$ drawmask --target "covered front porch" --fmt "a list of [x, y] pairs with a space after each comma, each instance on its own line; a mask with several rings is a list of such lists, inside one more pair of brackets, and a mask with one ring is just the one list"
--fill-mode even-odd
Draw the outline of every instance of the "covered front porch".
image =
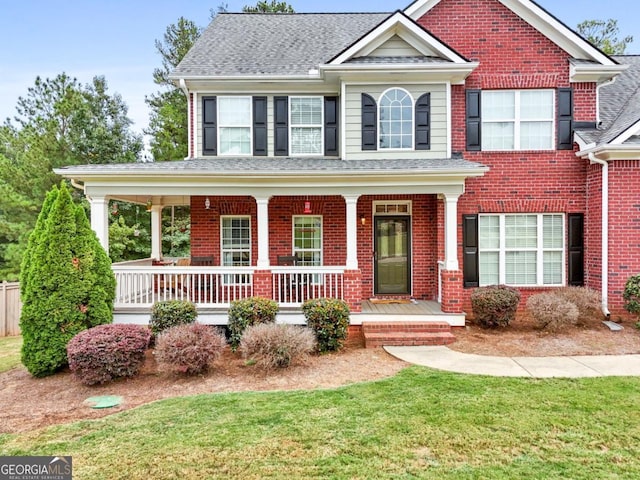
[[[422, 321], [436, 317], [453, 325], [465, 324], [459, 297], [463, 282], [458, 261], [458, 222], [457, 203], [468, 177], [483, 175], [487, 168], [461, 159], [427, 160], [345, 161], [333, 159], [208, 159], [150, 164], [69, 167], [58, 172], [81, 184], [91, 203], [91, 224], [103, 246], [108, 249], [109, 199], [148, 205], [151, 217], [152, 259], [112, 265], [117, 278], [116, 321], [147, 322], [151, 306], [157, 301], [178, 298], [192, 301], [199, 307], [201, 321], [224, 324], [231, 301], [251, 296], [271, 298], [280, 305], [283, 321], [300, 322], [300, 305], [307, 299], [325, 297], [344, 299], [350, 306], [353, 324], [387, 318]], [[191, 209], [191, 256], [211, 259], [205, 264], [162, 257], [161, 214], [163, 207], [189, 205]], [[410, 311], [398, 312], [393, 305], [372, 307], [369, 298], [399, 298]], [[298, 260], [292, 264], [279, 261], [286, 257]]]

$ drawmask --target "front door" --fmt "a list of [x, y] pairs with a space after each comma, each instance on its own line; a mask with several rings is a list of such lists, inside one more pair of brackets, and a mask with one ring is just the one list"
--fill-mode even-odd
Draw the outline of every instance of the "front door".
[[410, 216], [378, 216], [374, 218], [375, 228], [374, 255], [375, 261], [375, 294], [410, 294]]

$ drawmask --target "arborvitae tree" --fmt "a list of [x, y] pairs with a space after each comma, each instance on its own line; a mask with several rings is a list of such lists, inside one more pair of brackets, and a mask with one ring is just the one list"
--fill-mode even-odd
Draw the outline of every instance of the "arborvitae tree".
[[115, 282], [108, 257], [91, 230], [83, 208], [74, 205], [68, 189], [63, 182], [58, 193], [48, 212], [42, 233], [38, 236], [30, 238], [30, 244], [27, 250], [30, 254], [24, 261], [26, 282], [23, 307], [20, 324], [23, 336], [22, 361], [32, 375], [40, 377], [52, 374], [67, 364], [66, 347], [70, 339], [82, 330], [103, 323], [109, 323], [112, 319], [112, 306], [115, 293]]

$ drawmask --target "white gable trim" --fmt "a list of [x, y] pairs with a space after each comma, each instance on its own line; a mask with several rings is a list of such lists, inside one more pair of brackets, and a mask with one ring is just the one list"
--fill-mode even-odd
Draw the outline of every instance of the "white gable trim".
[[[538, 5], [529, 0], [498, 0], [526, 22], [575, 58], [592, 60], [604, 65], [618, 65], [615, 61], [596, 48]], [[417, 0], [405, 10], [405, 14], [416, 21], [422, 16], [438, 4], [442, 0]]]
[[635, 135], [640, 135], [640, 118], [638, 121], [610, 142], [611, 145], [621, 145], [625, 142], [631, 137]]
[[467, 63], [466, 59], [432, 36], [421, 27], [401, 12], [396, 12], [367, 34], [329, 62], [328, 65], [340, 65], [352, 58], [359, 56], [365, 56], [379, 47], [395, 35], [397, 35], [418, 51], [426, 55], [431, 55], [435, 52], [441, 57], [454, 63]]

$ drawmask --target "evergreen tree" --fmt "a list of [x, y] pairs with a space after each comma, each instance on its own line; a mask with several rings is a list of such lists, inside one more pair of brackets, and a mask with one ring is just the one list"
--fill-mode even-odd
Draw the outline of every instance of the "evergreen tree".
[[23, 306], [20, 323], [23, 337], [22, 362], [33, 376], [40, 377], [52, 374], [67, 364], [66, 349], [67, 342], [81, 331], [98, 324], [110, 322], [115, 289], [115, 281], [108, 258], [90, 227], [83, 208], [74, 205], [71, 195], [65, 184], [61, 183], [59, 190], [48, 195], [39, 219], [40, 224], [30, 238], [23, 264]]
[[294, 13], [293, 7], [284, 1], [271, 0], [271, 2], [265, 1], [258, 1], [256, 5], [254, 6], [245, 5], [241, 10], [245, 13]]

